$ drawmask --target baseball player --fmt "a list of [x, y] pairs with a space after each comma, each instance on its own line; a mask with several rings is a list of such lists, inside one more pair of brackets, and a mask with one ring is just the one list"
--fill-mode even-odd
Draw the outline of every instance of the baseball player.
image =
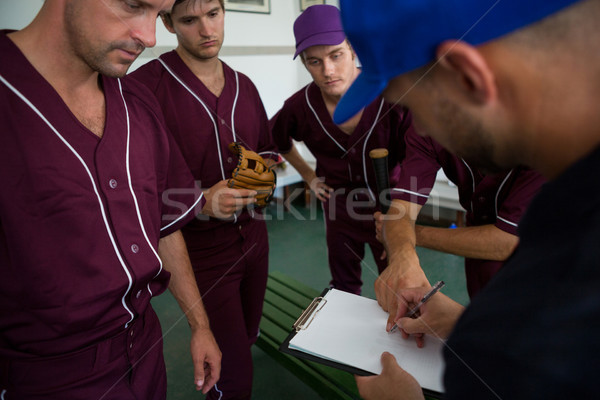
[[[378, 199], [373, 169], [368, 153], [375, 148], [385, 148], [389, 149], [388, 164], [391, 184], [395, 184], [399, 170], [399, 162], [404, 156], [404, 135], [410, 128], [410, 116], [404, 108], [387, 105], [380, 96], [342, 125], [333, 124], [332, 115], [338, 101], [360, 73], [354, 52], [344, 34], [338, 8], [330, 5], [315, 5], [306, 9], [294, 23], [296, 50], [294, 57], [300, 56], [313, 81], [286, 100], [283, 107], [271, 120], [272, 135], [280, 151], [301, 175], [304, 180], [322, 203], [325, 218], [329, 265], [332, 277], [331, 287], [354, 293], [361, 293], [361, 263], [365, 254], [365, 244], [369, 245], [374, 255], [379, 273], [387, 267], [387, 261], [381, 258], [384, 248], [376, 238], [372, 214], [376, 209]], [[292, 139], [303, 141], [317, 160], [316, 172], [304, 161], [293, 144]]]
[[[484, 287], [512, 253], [518, 242], [517, 230], [520, 219], [545, 180], [538, 172], [522, 166], [495, 173], [486, 173], [472, 163], [452, 154], [431, 138], [424, 138], [412, 131], [406, 135], [406, 155], [398, 183], [391, 194], [393, 201], [385, 221], [381, 214], [375, 216], [378, 222], [383, 221], [386, 247], [389, 258], [389, 265], [375, 283], [376, 297], [385, 310], [392, 310], [390, 325], [395, 315], [397, 289], [426, 285], [414, 246], [420, 246], [465, 257], [465, 268], [467, 288], [470, 297], [474, 296]], [[453, 229], [415, 225], [416, 217], [427, 200], [435, 182], [437, 172], [441, 167], [446, 175], [458, 188], [460, 204], [466, 209], [466, 226]]]
[[153, 45], [157, 14], [167, 11], [171, 3], [160, 0], [147, 0], [142, 10], [120, 2], [46, 0], [32, 23], [21, 31], [0, 31], [0, 200], [0, 398], [4, 400], [91, 399], [166, 399], [166, 381], [161, 326], [149, 301], [169, 287], [186, 313], [192, 332], [192, 353], [196, 388], [208, 391], [219, 378], [220, 353], [210, 329], [193, 275], [180, 230], [205, 203], [176, 145], [167, 133], [158, 103], [144, 86], [120, 79], [144, 48]]
[[222, 0], [176, 0], [170, 13], [163, 15], [163, 21], [167, 29], [177, 36], [178, 47], [135, 71], [132, 77], [150, 88], [160, 101], [169, 128], [195, 178], [206, 190], [207, 202], [202, 212], [214, 217], [195, 219], [182, 229], [186, 241], [197, 283], [201, 291], [215, 337], [223, 354], [221, 376], [218, 383], [208, 395], [208, 399], [250, 399], [252, 387], [252, 363], [250, 347], [257, 340], [268, 271], [268, 243], [266, 225], [259, 208], [247, 207], [257, 202], [258, 190], [229, 188], [232, 174], [239, 164], [239, 146], [273, 160], [279, 159], [269, 135], [267, 116], [257, 90], [248, 77], [232, 69], [218, 58], [224, 35], [224, 6]]

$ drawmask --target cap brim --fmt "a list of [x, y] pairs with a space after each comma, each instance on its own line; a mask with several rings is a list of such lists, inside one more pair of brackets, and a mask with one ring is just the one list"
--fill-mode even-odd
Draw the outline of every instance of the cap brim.
[[338, 45], [342, 43], [346, 40], [346, 34], [342, 31], [332, 31], [330, 32], [325, 32], [317, 34], [307, 38], [300, 43], [297, 47], [296, 51], [293, 58], [294, 59], [301, 53], [308, 48], [314, 46], [320, 45], [333, 46]]
[[333, 119], [336, 124], [342, 124], [354, 116], [363, 108], [369, 104], [384, 90], [387, 85], [387, 81], [379, 78], [369, 78], [362, 72], [341, 99], [335, 109]]

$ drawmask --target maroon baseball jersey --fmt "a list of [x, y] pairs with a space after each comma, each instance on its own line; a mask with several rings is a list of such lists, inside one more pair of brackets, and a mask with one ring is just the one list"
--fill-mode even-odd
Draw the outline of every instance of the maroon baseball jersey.
[[281, 152], [286, 153], [291, 149], [292, 139], [303, 141], [317, 160], [316, 174], [335, 190], [334, 195], [323, 203], [326, 228], [329, 267], [332, 275], [331, 286], [341, 290], [359, 294], [362, 286], [362, 269], [361, 262], [365, 253], [365, 243], [371, 247], [379, 273], [387, 267], [387, 261], [381, 259], [384, 248], [376, 239], [373, 215], [376, 209], [372, 199], [379, 199], [373, 165], [369, 155], [370, 150], [377, 148], [388, 148], [388, 171], [391, 185], [396, 183], [400, 169], [400, 162], [404, 156], [404, 133], [411, 128], [411, 117], [407, 110], [384, 102], [380, 96], [364, 109], [361, 118], [350, 136], [335, 125], [328, 111], [319, 87], [313, 81], [286, 100], [283, 107], [270, 121], [274, 140]]
[[376, 183], [372, 163], [368, 154], [370, 150], [377, 148], [385, 148], [389, 150], [388, 163], [391, 184], [395, 184], [399, 170], [399, 163], [404, 155], [404, 133], [411, 127], [411, 119], [407, 110], [384, 102], [381, 96], [365, 108], [361, 118], [353, 133], [349, 135], [342, 131], [333, 121], [324, 102], [321, 92], [317, 85], [313, 82], [297, 92], [285, 101], [283, 108], [271, 119], [272, 136], [281, 153], [287, 153], [291, 148], [291, 139], [304, 142], [316, 159], [316, 175], [325, 178], [325, 183], [335, 189], [346, 189], [367, 188], [376, 194]]
[[[421, 137], [413, 131], [406, 135], [406, 157], [403, 163], [399, 180], [391, 195], [393, 199], [399, 199], [422, 205], [427, 201], [434, 184], [438, 170], [442, 168], [447, 177], [458, 187], [460, 204], [466, 211], [466, 221], [468, 226], [477, 226], [491, 224], [506, 232], [516, 235], [519, 221], [533, 198], [545, 181], [539, 173], [527, 168], [519, 167], [500, 173], [486, 175], [460, 158], [450, 153], [431, 138]], [[488, 269], [494, 272], [502, 266], [501, 262], [467, 259], [467, 284], [474, 287], [468, 291], [474, 293], [491, 278], [492, 273], [486, 274], [479, 285], [475, 285], [474, 273]], [[470, 270], [475, 271], [471, 275]]]
[[163, 292], [168, 285], [169, 273], [163, 269], [156, 250], [160, 237], [172, 233], [194, 216], [194, 207], [202, 208], [203, 200], [175, 144], [167, 133], [158, 103], [147, 89], [132, 82], [100, 77], [106, 100], [106, 123], [103, 137], [99, 138], [81, 124], [51, 86], [35, 69], [7, 36], [7, 30], [0, 33], [0, 121], [2, 128], [0, 139], [0, 264], [0, 357], [15, 358], [36, 355], [46, 356], [71, 352], [122, 332], [139, 315], [144, 313], [152, 296]]
[[[186, 161], [194, 177], [202, 188], [208, 188], [222, 180], [231, 178], [232, 171], [237, 167], [238, 158], [228, 150], [228, 145], [235, 141], [241, 142], [247, 149], [257, 152], [264, 158], [279, 159], [269, 134], [268, 119], [257, 89], [248, 77], [232, 69], [224, 63], [225, 87], [218, 98], [195, 76], [174, 50], [149, 63], [128, 75], [149, 87], [160, 101], [169, 128], [179, 146]], [[197, 220], [185, 229], [209, 230], [228, 222], [212, 219], [208, 221]], [[244, 212], [240, 218], [244, 219], [248, 218], [248, 213]]]

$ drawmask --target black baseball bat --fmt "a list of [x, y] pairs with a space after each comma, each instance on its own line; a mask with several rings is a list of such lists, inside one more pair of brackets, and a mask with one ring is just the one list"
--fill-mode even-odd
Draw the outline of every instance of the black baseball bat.
[[[384, 148], [378, 148], [370, 151], [369, 155], [372, 160], [376, 179], [376, 186], [381, 205], [381, 210], [383, 214], [386, 214], [389, 209], [391, 201], [387, 190], [389, 188], [388, 155], [388, 150]], [[382, 197], [382, 192], [385, 195]]]

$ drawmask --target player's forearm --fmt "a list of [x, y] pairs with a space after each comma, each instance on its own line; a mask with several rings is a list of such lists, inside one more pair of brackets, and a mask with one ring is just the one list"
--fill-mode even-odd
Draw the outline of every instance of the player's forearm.
[[397, 260], [411, 258], [412, 254], [416, 254], [415, 250], [416, 242], [416, 237], [413, 222], [404, 218], [400, 218], [396, 220], [389, 220], [385, 221], [383, 231], [384, 243], [390, 264]]
[[203, 329], [209, 329], [209, 323], [195, 279], [184, 240], [180, 231], [177, 231], [170, 235], [160, 239], [158, 249], [158, 253], [163, 263], [163, 267], [171, 273], [171, 278], [169, 288], [184, 313], [185, 313], [192, 330]]
[[396, 201], [395, 199], [387, 215], [390, 218], [385, 221], [383, 228], [384, 245], [388, 255], [389, 265], [400, 278], [398, 279], [406, 282], [406, 287], [422, 283], [425, 277], [420, 265], [416, 250], [415, 220], [420, 207], [411, 203]]
[[511, 255], [518, 243], [518, 237], [502, 230], [491, 224], [481, 226], [458, 228], [454, 229], [420, 226], [416, 226], [416, 245], [464, 257], [478, 259], [501, 261], [505, 260]]
[[295, 168], [302, 177], [305, 182], [310, 183], [316, 176], [314, 169], [308, 164], [300, 154], [297, 149], [293, 144], [291, 149], [288, 153], [282, 154], [285, 159]]

